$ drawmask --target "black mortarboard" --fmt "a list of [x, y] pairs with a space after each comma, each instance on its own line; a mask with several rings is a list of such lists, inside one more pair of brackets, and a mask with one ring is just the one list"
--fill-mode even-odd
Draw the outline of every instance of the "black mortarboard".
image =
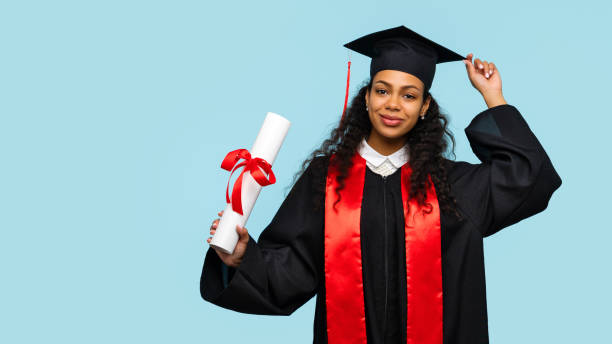
[[424, 83], [426, 91], [430, 89], [435, 73], [436, 64], [451, 61], [459, 61], [466, 58], [430, 40], [403, 26], [393, 28], [369, 34], [344, 45], [347, 48], [372, 58], [370, 69], [371, 79], [378, 71], [387, 69], [407, 72], [417, 77]]

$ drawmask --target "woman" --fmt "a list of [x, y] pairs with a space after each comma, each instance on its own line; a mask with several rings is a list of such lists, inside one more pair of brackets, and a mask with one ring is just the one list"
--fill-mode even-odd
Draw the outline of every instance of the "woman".
[[[359, 92], [329, 139], [303, 163], [305, 168], [273, 219], [255, 243], [244, 227], [237, 227], [240, 239], [232, 255], [208, 249], [201, 278], [201, 294], [204, 299], [222, 307], [252, 314], [289, 314], [317, 294], [314, 328], [314, 343], [488, 343], [488, 332], [483, 250], [483, 238], [545, 209], [550, 198], [561, 182], [547, 155], [519, 112], [504, 100], [499, 71], [494, 63], [461, 56], [401, 26], [362, 37], [344, 46], [371, 57], [370, 80]], [[482, 95], [488, 107], [474, 118], [466, 130], [471, 147], [482, 163], [472, 164], [445, 159], [443, 155], [452, 136], [446, 129], [447, 121], [429, 91], [437, 63], [463, 60], [471, 83]], [[219, 219], [210, 227], [213, 235]]]

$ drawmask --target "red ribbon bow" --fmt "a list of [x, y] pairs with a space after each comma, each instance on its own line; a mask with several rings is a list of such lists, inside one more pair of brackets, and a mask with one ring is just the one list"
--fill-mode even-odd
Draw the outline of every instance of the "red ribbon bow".
[[[231, 204], [234, 211], [244, 216], [241, 201], [241, 195], [242, 179], [245, 172], [249, 171], [251, 175], [259, 185], [264, 186], [276, 183], [276, 179], [269, 163], [265, 160], [257, 157], [252, 158], [248, 150], [246, 149], [238, 149], [228, 153], [221, 164], [221, 168], [231, 172], [226, 189], [226, 202], [230, 204], [229, 189], [229, 183], [235, 170], [245, 165], [245, 167], [235, 182], [232, 192]], [[269, 175], [269, 180], [262, 171], [262, 170]], [[244, 159], [245, 161], [238, 163], [239, 159]]]

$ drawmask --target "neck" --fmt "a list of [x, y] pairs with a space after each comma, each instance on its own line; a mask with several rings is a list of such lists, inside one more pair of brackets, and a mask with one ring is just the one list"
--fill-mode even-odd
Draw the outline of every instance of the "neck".
[[383, 155], [387, 156], [393, 154], [404, 146], [406, 142], [406, 137], [392, 138], [388, 138], [383, 136], [379, 134], [372, 128], [369, 136], [366, 141], [374, 150]]

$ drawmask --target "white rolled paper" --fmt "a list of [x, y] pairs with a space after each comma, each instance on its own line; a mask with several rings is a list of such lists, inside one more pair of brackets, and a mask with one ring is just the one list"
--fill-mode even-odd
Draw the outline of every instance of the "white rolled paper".
[[[243, 215], [233, 211], [231, 203], [227, 205], [219, 222], [214, 236], [212, 238], [210, 245], [228, 254], [232, 254], [238, 241], [239, 237], [236, 231], [236, 225], [245, 226], [246, 223], [261, 190], [262, 186], [258, 184], [248, 171], [243, 174], [241, 195]], [[290, 121], [276, 113], [268, 112], [263, 123], [250, 152], [252, 158], [260, 157], [272, 165], [281, 147], [290, 126]], [[243, 166], [236, 173], [240, 173]], [[234, 185], [230, 184], [233, 190]]]

